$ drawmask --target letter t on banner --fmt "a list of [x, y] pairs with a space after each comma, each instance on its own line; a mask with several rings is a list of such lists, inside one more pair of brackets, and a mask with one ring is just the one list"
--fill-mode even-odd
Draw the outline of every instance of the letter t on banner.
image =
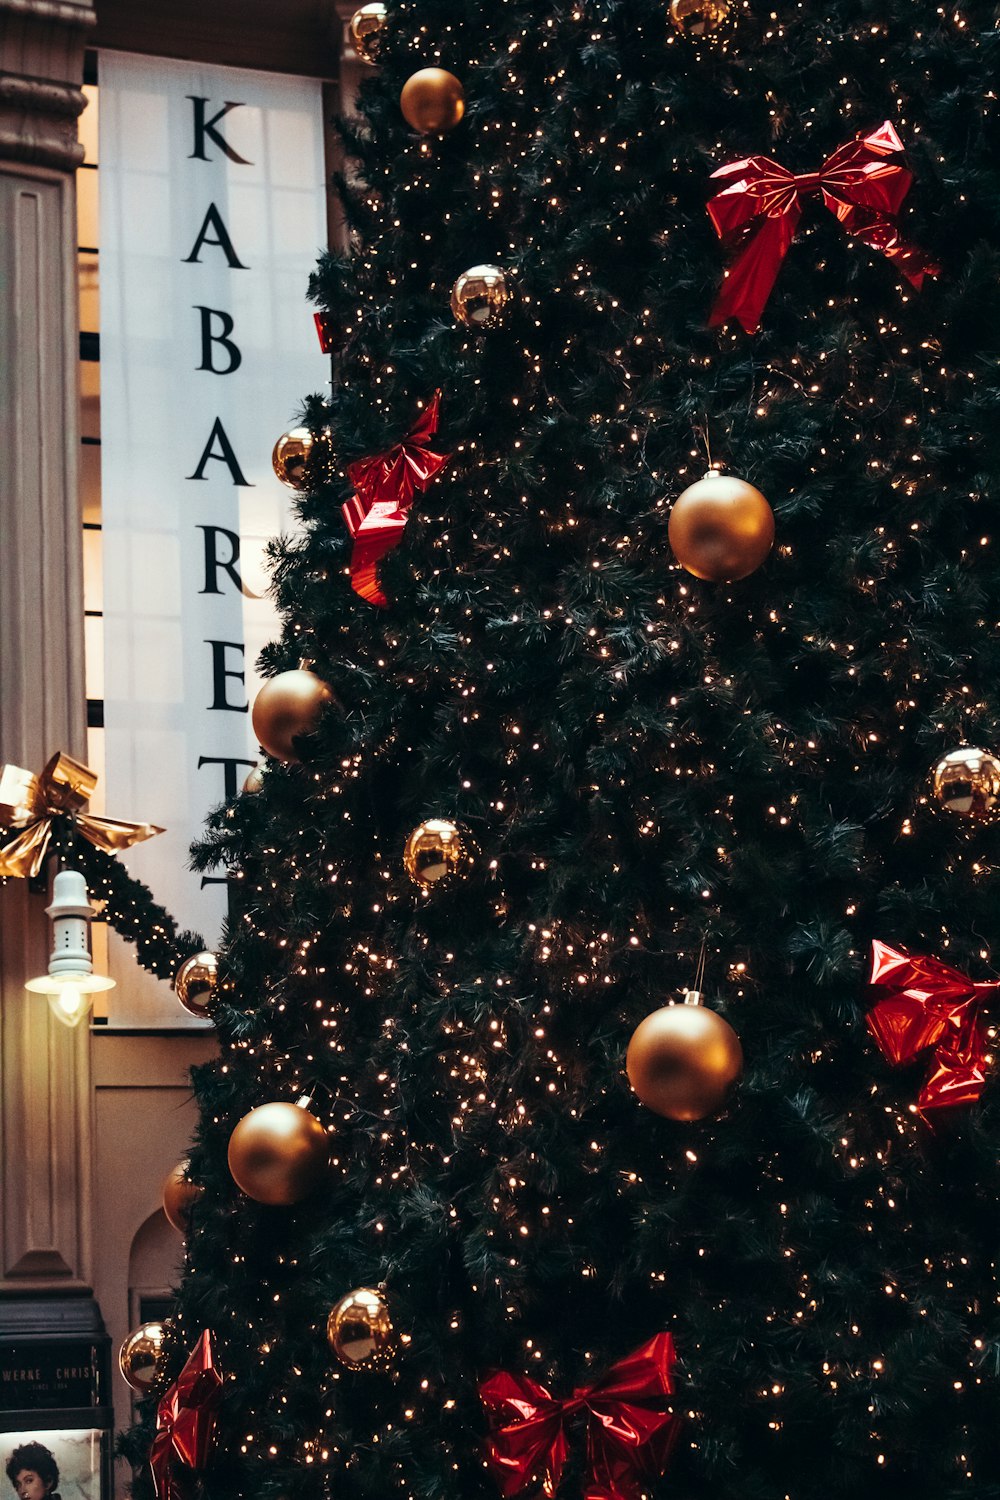
[[[246, 707], [256, 693], [256, 655], [277, 632], [262, 556], [266, 541], [289, 524], [286, 495], [270, 469], [272, 443], [293, 424], [305, 396], [324, 388], [329, 368], [315, 344], [306, 297], [308, 278], [325, 240], [326, 215], [321, 93], [319, 82], [103, 51], [99, 58], [100, 104], [102, 472], [105, 640], [105, 787], [109, 805], [133, 808], [169, 830], [163, 838], [129, 852], [125, 860], [179, 919], [215, 943], [226, 907], [225, 884], [207, 884], [187, 868], [188, 846], [234, 782], [230, 768], [254, 761], [257, 752]], [[137, 975], [130, 958], [128, 984], [118, 993], [139, 998], [148, 1024], [187, 1020], [160, 985]]]

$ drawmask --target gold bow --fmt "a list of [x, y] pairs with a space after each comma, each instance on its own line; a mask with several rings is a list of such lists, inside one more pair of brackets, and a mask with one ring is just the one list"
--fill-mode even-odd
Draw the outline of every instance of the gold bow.
[[121, 821], [80, 812], [92, 794], [98, 779], [93, 771], [67, 754], [57, 753], [49, 761], [40, 776], [12, 764], [0, 765], [0, 828], [20, 830], [9, 843], [0, 848], [0, 877], [35, 877], [41, 871], [51, 838], [53, 818], [61, 814], [75, 814], [80, 832], [96, 847], [112, 854], [166, 831], [156, 825]]

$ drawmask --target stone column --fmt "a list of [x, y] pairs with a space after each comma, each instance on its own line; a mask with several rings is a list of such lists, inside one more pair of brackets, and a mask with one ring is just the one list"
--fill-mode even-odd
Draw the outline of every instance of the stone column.
[[[92, 0], [0, 0], [0, 342], [5, 368], [0, 424], [0, 759], [37, 771], [58, 748], [84, 758], [86, 732], [83, 633], [81, 528], [77, 476], [79, 441], [75, 194], [74, 171], [83, 155], [77, 139], [85, 42], [94, 21]], [[44, 900], [13, 879], [0, 895], [0, 1296], [83, 1293], [90, 1289], [91, 1117], [89, 1028], [68, 1029], [54, 1018], [45, 999], [25, 993], [24, 980], [46, 969], [49, 940]]]

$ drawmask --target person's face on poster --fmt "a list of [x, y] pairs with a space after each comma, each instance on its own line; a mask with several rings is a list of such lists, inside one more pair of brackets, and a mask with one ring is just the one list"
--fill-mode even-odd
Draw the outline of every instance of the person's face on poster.
[[51, 1483], [44, 1482], [37, 1472], [29, 1468], [23, 1468], [14, 1476], [14, 1487], [19, 1500], [45, 1500], [51, 1489]]

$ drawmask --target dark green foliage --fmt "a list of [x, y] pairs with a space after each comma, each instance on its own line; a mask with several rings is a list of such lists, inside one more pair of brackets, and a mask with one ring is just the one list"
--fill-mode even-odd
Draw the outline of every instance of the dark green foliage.
[[[170, 1369], [210, 1324], [231, 1377], [207, 1496], [484, 1499], [496, 1493], [481, 1465], [477, 1380], [491, 1367], [527, 1370], [565, 1394], [663, 1327], [676, 1335], [686, 1430], [660, 1494], [691, 1500], [997, 1500], [999, 1093], [931, 1131], [908, 1112], [921, 1073], [892, 1074], [863, 1027], [865, 952], [873, 934], [990, 975], [1000, 837], [935, 819], [920, 803], [928, 763], [958, 741], [1000, 746], [1000, 582], [993, 531], [1000, 450], [1000, 144], [994, 95], [1000, 54], [993, 7], [908, 0], [751, 1], [724, 47], [673, 39], [663, 1], [391, 0], [385, 65], [362, 86], [363, 119], [344, 130], [361, 175], [346, 195], [355, 253], [322, 261], [313, 291], [336, 327], [353, 330], [329, 406], [313, 400], [308, 419], [333, 433], [297, 534], [274, 553], [285, 634], [265, 658], [275, 671], [308, 654], [339, 695], [298, 768], [271, 768], [263, 791], [220, 812], [199, 855], [238, 874], [218, 1020], [223, 1058], [195, 1078], [203, 1117], [192, 1170], [206, 1190], [191, 1238]], [[724, 260], [704, 210], [714, 166], [760, 151], [801, 172], [888, 117], [900, 128], [915, 176], [903, 223], [943, 269], [918, 297], [811, 200], [756, 337], [705, 328]], [[621, 1070], [628, 1038], [641, 1017], [689, 984], [705, 940], [709, 996], [741, 1033], [748, 1072], [727, 1114], [697, 1127], [671, 1125], [636, 1104]], [[398, 442], [436, 386], [444, 390], [439, 448], [456, 456], [413, 510], [404, 542], [383, 567], [392, 608], [377, 612], [349, 589], [345, 465]], [[758, 575], [731, 587], [702, 585], [673, 566], [665, 532], [670, 500], [704, 468], [703, 427], [716, 457], [763, 490], [777, 511], [778, 547]], [[262, 1208], [238, 1194], [225, 1168], [228, 1133], [250, 1107], [308, 1086], [338, 1138], [331, 1189], [290, 1212]], [[324, 1344], [326, 1311], [350, 1287], [384, 1281], [404, 1344], [394, 1378], [338, 1370]], [[401, 869], [405, 835], [430, 814], [463, 819], [484, 853], [478, 874], [453, 891], [421, 896]], [[397, 94], [414, 68], [439, 61], [464, 80], [469, 113], [450, 137], [421, 146], [401, 122]], [[460, 271], [487, 259], [516, 275], [517, 301], [506, 328], [476, 339], [452, 325], [447, 294]], [[583, 1441], [575, 1440], [566, 1496], [580, 1494]]]

